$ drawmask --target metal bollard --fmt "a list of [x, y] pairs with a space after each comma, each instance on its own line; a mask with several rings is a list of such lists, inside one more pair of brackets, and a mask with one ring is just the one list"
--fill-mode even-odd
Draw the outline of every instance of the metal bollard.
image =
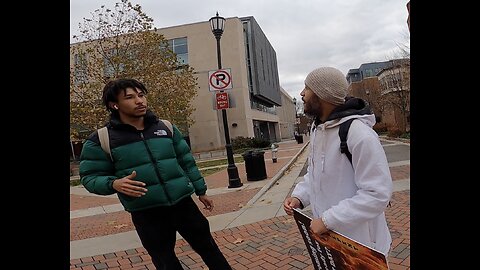
[[275, 144], [272, 143], [271, 148], [271, 154], [273, 163], [277, 163], [277, 153], [278, 149]]

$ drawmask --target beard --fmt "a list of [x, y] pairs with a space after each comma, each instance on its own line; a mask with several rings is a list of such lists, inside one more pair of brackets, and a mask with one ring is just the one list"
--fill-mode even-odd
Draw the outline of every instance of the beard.
[[318, 97], [317, 96], [313, 96], [310, 100], [304, 102], [304, 113], [312, 117], [316, 117], [321, 118], [322, 116], [322, 109], [320, 101]]

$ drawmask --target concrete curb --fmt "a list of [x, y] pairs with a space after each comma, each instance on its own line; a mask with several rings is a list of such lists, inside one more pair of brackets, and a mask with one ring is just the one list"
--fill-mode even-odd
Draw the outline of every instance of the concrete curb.
[[389, 137], [385, 135], [381, 135], [380, 137], [379, 135], [379, 138], [387, 141], [401, 143], [408, 145], [410, 145], [410, 139], [399, 138]]
[[310, 142], [308, 140], [302, 148], [290, 161], [271, 178], [269, 183], [268, 183], [251, 199], [249, 201], [244, 207], [245, 209], [252, 205], [262, 196], [285, 174], [285, 171], [289, 169], [293, 163], [297, 160], [298, 156], [303, 153], [303, 152]]

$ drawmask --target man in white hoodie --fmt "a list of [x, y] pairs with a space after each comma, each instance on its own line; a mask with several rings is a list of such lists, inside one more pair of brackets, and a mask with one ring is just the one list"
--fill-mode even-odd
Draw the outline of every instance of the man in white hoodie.
[[[311, 128], [310, 146], [310, 152], [308, 160], [308, 168], [303, 181], [298, 183], [294, 189], [291, 196], [284, 201], [284, 209], [288, 215], [293, 215], [293, 208], [303, 208], [311, 205], [313, 216], [310, 229], [315, 233], [322, 234], [329, 230], [333, 230], [381, 252], [387, 256], [390, 249], [391, 239], [384, 212], [391, 197], [392, 191], [392, 181], [386, 156], [377, 134], [372, 128], [375, 123], [375, 116], [371, 112], [366, 102], [358, 98], [346, 98], [348, 85], [344, 75], [337, 69], [330, 67], [321, 67], [308, 74], [305, 80], [305, 87], [301, 93], [304, 104], [304, 112], [315, 117], [315, 121]], [[354, 119], [348, 131], [347, 144], [352, 158], [351, 163], [346, 154], [341, 153], [340, 148], [339, 125], [352, 118]]]

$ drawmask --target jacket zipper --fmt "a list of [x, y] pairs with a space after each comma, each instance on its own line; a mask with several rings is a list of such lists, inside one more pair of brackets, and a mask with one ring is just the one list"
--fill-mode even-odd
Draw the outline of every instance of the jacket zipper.
[[165, 193], [170, 204], [172, 203], [171, 197], [170, 196], [165, 186], [165, 183], [161, 177], [160, 174], [159, 170], [156, 164], [155, 160], [151, 151], [147, 144], [142, 131], [141, 133], [140, 131], [140, 135], [145, 146], [149, 155], [151, 161], [154, 167], [155, 171]]

